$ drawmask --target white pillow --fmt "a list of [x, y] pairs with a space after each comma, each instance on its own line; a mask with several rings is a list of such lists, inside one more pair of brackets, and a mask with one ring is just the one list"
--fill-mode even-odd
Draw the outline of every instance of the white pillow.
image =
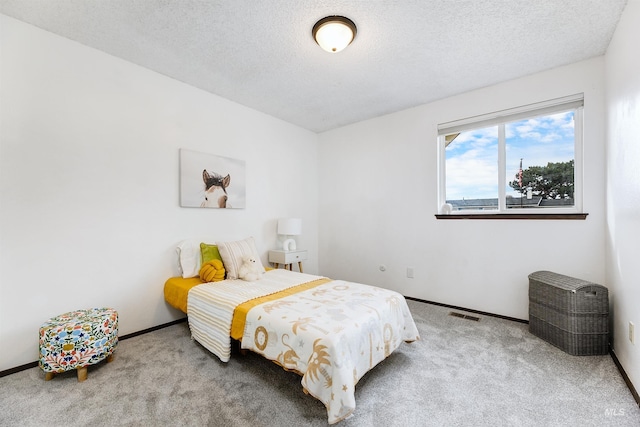
[[254, 237], [250, 237], [241, 241], [225, 242], [216, 242], [226, 271], [226, 279], [238, 279], [238, 271], [243, 262], [243, 257], [247, 255], [253, 256], [256, 260], [257, 267], [263, 274], [265, 271], [255, 245]]
[[193, 240], [184, 240], [178, 244], [176, 250], [178, 254], [181, 273], [183, 278], [189, 278], [199, 276], [199, 271], [201, 267], [201, 259], [200, 242]]

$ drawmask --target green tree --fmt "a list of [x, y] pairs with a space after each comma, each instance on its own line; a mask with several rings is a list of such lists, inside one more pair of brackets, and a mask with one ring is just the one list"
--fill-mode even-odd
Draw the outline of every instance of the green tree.
[[573, 199], [574, 195], [574, 160], [569, 160], [571, 161], [554, 163], [550, 162], [545, 166], [532, 166], [522, 171], [522, 186], [520, 186], [519, 179], [519, 173], [516, 173], [514, 181], [509, 182], [509, 186], [518, 192], [522, 194], [526, 193], [528, 188], [532, 188], [532, 194], [536, 196], [541, 196], [546, 199], [567, 198]]

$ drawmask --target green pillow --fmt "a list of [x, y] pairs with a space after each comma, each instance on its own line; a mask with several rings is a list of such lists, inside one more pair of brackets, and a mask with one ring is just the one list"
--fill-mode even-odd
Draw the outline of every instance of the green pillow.
[[213, 245], [202, 243], [200, 244], [201, 254], [201, 259], [202, 265], [214, 259], [222, 260], [221, 256], [218, 249], [218, 245]]

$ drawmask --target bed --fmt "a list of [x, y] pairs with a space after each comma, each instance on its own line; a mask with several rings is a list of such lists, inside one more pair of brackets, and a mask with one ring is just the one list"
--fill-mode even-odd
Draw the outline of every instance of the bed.
[[193, 338], [224, 362], [230, 360], [232, 340], [238, 341], [241, 348], [253, 351], [289, 370], [300, 373], [304, 391], [321, 401], [326, 406], [329, 424], [334, 424], [350, 416], [355, 409], [355, 385], [362, 376], [387, 357], [404, 342], [419, 340], [419, 334], [404, 297], [396, 292], [372, 286], [281, 269], [266, 271], [258, 281], [249, 282], [235, 278], [214, 282], [205, 282], [201, 279], [177, 277], [167, 280], [164, 291], [167, 302], [186, 313]]

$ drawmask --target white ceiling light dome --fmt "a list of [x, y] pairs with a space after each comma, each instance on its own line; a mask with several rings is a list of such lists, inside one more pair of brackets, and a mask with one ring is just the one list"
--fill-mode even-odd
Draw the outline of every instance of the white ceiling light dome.
[[328, 16], [318, 21], [313, 27], [312, 34], [315, 40], [321, 48], [328, 52], [333, 53], [339, 52], [348, 46], [355, 38], [357, 31], [355, 23], [346, 17], [340, 16]]

